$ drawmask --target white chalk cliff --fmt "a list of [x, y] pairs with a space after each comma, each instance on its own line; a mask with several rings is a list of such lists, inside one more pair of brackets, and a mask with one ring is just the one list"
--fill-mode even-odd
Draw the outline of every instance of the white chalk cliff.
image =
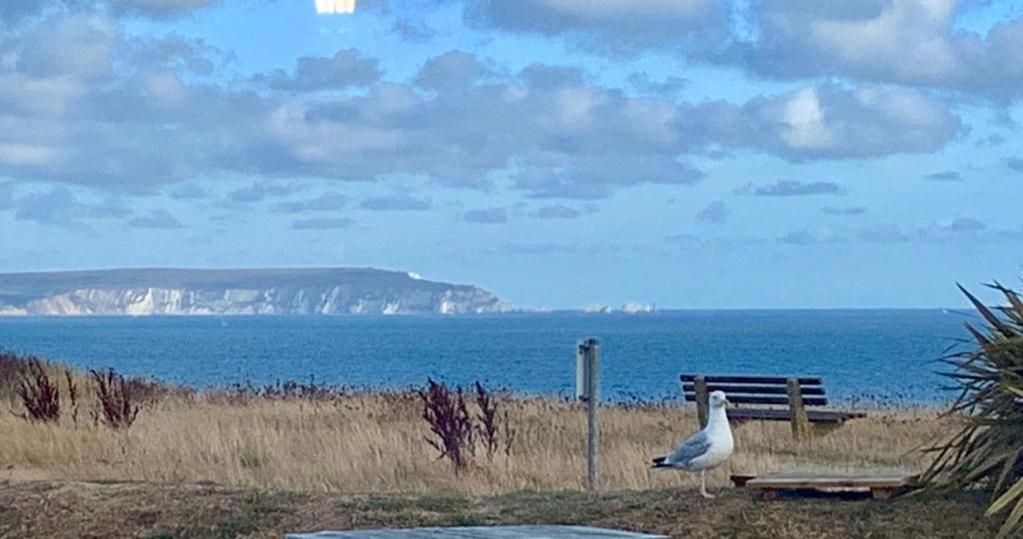
[[369, 315], [494, 313], [508, 311], [512, 306], [489, 291], [473, 286], [428, 281], [410, 273], [357, 268], [225, 270], [135, 269], [70, 272], [0, 274], [0, 315]]

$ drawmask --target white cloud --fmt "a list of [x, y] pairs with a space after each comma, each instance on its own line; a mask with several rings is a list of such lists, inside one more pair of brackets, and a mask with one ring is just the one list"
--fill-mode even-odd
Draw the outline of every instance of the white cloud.
[[591, 88], [575, 87], [569, 87], [558, 90], [555, 95], [557, 106], [557, 116], [563, 125], [570, 128], [575, 127], [585, 128], [591, 127], [594, 119], [593, 110], [606, 102], [604, 95]]
[[449, 90], [466, 87], [489, 72], [490, 68], [482, 63], [475, 55], [460, 50], [451, 50], [428, 60], [424, 65], [415, 78], [418, 85], [424, 88], [432, 90]]
[[731, 212], [727, 205], [722, 201], [718, 200], [710, 203], [696, 214], [696, 222], [701, 224], [720, 225], [724, 224], [728, 221]]
[[562, 36], [583, 47], [613, 54], [634, 54], [649, 46], [694, 50], [723, 43], [728, 34], [728, 7], [726, 3], [707, 0], [523, 0], [512, 2], [501, 0], [478, 0], [467, 3], [466, 18], [474, 23], [506, 30], [553, 36]]
[[146, 76], [145, 84], [150, 95], [162, 106], [178, 106], [184, 104], [187, 98], [188, 90], [181, 78], [175, 73], [166, 71], [163, 71]]
[[333, 163], [342, 162], [348, 157], [370, 151], [386, 150], [397, 147], [399, 142], [399, 131], [357, 123], [343, 122], [313, 121], [309, 120], [309, 110], [305, 104], [290, 102], [281, 105], [269, 114], [266, 124], [267, 131], [279, 142], [285, 145], [296, 159], [310, 163]]
[[930, 78], [947, 76], [955, 70], [957, 61], [952, 45], [946, 37], [946, 30], [954, 22], [955, 6], [951, 0], [897, 0], [884, 7], [875, 18], [856, 20], [814, 20], [809, 23], [809, 40], [818, 50], [827, 51], [846, 64], [862, 69], [869, 69], [880, 65], [909, 77]]
[[[794, 160], [862, 158], [908, 152], [934, 152], [961, 133], [963, 126], [961, 119], [949, 110], [948, 106], [915, 90], [871, 87], [850, 90], [834, 84], [826, 84], [804, 88], [779, 95], [756, 98], [741, 106], [720, 101], [685, 107], [686, 131], [702, 135], [704, 142], [727, 146], [756, 148]], [[905, 109], [891, 104], [908, 103]]]
[[462, 215], [462, 219], [466, 222], [478, 224], [501, 224], [506, 223], [509, 219], [507, 209], [498, 207], [493, 208], [479, 209], [466, 211]]
[[417, 198], [407, 193], [396, 193], [396, 194], [378, 197], [373, 197], [363, 200], [360, 206], [361, 208], [376, 211], [424, 211], [432, 208], [432, 201], [428, 199]]
[[[597, 199], [639, 184], [692, 184], [705, 176], [687, 158], [706, 149], [752, 148], [793, 160], [861, 158], [903, 152], [933, 152], [959, 133], [962, 123], [944, 104], [916, 91], [876, 87], [807, 86], [792, 92], [754, 98], [742, 105], [719, 101], [680, 104], [673, 95], [632, 96], [589, 80], [580, 68], [531, 64], [517, 73], [495, 69], [491, 61], [463, 51], [449, 51], [428, 60], [410, 82], [382, 81], [377, 61], [352, 48], [324, 57], [302, 57], [292, 72], [262, 73], [241, 85], [215, 83], [228, 55], [197, 39], [124, 37], [115, 23], [98, 15], [77, 13], [43, 19], [36, 29], [19, 30], [0, 43], [0, 55], [18, 55], [11, 68], [0, 72], [0, 116], [0, 173], [24, 179], [87, 185], [117, 192], [150, 193], [165, 186], [223, 173], [280, 178], [374, 181], [413, 176], [452, 186], [489, 189], [499, 180], [533, 198]], [[53, 44], [84, 40], [88, 50], [82, 59], [68, 62], [51, 54]]]
[[356, 222], [350, 218], [317, 217], [312, 218], [299, 219], [292, 222], [292, 228], [298, 230], [321, 230], [346, 229], [352, 226]]
[[679, 55], [684, 59], [736, 66], [769, 78], [802, 79], [817, 77], [843, 77], [866, 83], [889, 83], [955, 90], [1001, 100], [1013, 100], [1023, 96], [1023, 68], [1017, 59], [1023, 56], [1023, 16], [1015, 15], [1000, 21], [983, 34], [956, 25], [961, 15], [979, 3], [968, 0], [861, 0], [854, 2], [821, 2], [817, 0], [771, 0], [714, 2], [710, 0], [601, 0], [584, 2], [573, 0], [473, 0], [466, 2], [466, 18], [472, 23], [499, 30], [561, 37], [574, 45], [616, 57], [654, 50]]
[[4, 110], [46, 116], [62, 116], [87, 90], [84, 83], [68, 77], [48, 77], [38, 78], [19, 73], [0, 74], [0, 111]]
[[165, 210], [161, 209], [157, 209], [150, 212], [146, 215], [134, 217], [127, 222], [128, 226], [137, 228], [158, 229], [175, 229], [183, 226], [180, 221]]
[[377, 82], [382, 76], [377, 61], [365, 58], [358, 49], [349, 48], [339, 50], [331, 58], [308, 56], [297, 58], [294, 75], [288, 75], [282, 70], [276, 70], [270, 73], [258, 75], [253, 79], [257, 82], [267, 82], [273, 89], [292, 91], [338, 90], [351, 87], [362, 86]]
[[223, 0], [109, 0], [111, 6], [118, 11], [158, 17], [165, 17], [181, 15], [198, 9], [219, 4]]
[[8, 144], [0, 143], [0, 163], [16, 166], [26, 165], [35, 166], [43, 166], [52, 164], [59, 159], [59, 152], [53, 148], [24, 144]]
[[93, 80], [109, 75], [113, 69], [112, 52], [120, 36], [116, 22], [105, 15], [87, 12], [56, 15], [48, 18], [32, 29], [16, 49], [18, 70], [34, 77], [72, 77], [79, 80]]
[[979, 94], [1001, 100], [1015, 99], [1023, 95], [1023, 69], [1015, 59], [1023, 53], [1023, 16], [996, 23], [985, 36], [956, 26], [957, 17], [972, 4], [967, 1], [939, 0], [870, 0], [862, 2], [814, 2], [769, 0], [757, 4], [754, 11], [758, 37], [753, 41], [736, 43], [723, 55], [709, 50], [703, 57], [717, 62], [740, 65], [762, 75], [784, 78], [800, 78], [818, 76], [842, 76], [860, 80], [939, 88]]
[[712, 11], [714, 6], [712, 0], [552, 0], [542, 0], [539, 4], [547, 7], [552, 11], [580, 19], [616, 21], [639, 15], [651, 15], [665, 17], [680, 17], [685, 18], [698, 16]]
[[834, 134], [825, 123], [820, 103], [813, 88], [804, 88], [791, 96], [785, 104], [782, 119], [787, 128], [780, 133], [785, 142], [792, 148], [818, 149], [827, 147], [833, 144]]

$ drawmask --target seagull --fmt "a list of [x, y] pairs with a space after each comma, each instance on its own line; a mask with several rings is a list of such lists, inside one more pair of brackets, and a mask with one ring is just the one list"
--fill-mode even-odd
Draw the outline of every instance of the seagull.
[[733, 452], [734, 443], [725, 408], [728, 403], [725, 393], [721, 391], [713, 391], [709, 396], [710, 411], [707, 425], [700, 431], [681, 443], [674, 452], [666, 456], [653, 459], [653, 468], [671, 468], [689, 471], [699, 471], [701, 480], [700, 493], [704, 498], [712, 499], [716, 496], [707, 493], [705, 471], [723, 464]]

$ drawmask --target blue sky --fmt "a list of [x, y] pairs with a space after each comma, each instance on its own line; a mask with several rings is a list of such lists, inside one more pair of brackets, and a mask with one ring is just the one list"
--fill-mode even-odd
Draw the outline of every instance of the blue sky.
[[592, 303], [650, 302], [676, 308], [923, 307], [963, 305], [954, 283], [974, 286], [995, 280], [1018, 287], [1023, 261], [1023, 130], [1023, 2], [872, 0], [854, 3], [685, 0], [359, 0], [353, 15], [318, 15], [313, 0], [13, 0], [0, 6], [0, 272], [140, 266], [213, 267], [368, 266], [416, 271], [431, 279], [480, 284], [523, 307], [575, 308]]

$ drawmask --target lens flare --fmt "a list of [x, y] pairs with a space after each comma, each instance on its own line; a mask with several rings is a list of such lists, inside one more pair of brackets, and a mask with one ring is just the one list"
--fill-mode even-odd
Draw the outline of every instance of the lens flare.
[[316, 0], [316, 9], [319, 14], [349, 14], [354, 13], [356, 6], [356, 0]]

